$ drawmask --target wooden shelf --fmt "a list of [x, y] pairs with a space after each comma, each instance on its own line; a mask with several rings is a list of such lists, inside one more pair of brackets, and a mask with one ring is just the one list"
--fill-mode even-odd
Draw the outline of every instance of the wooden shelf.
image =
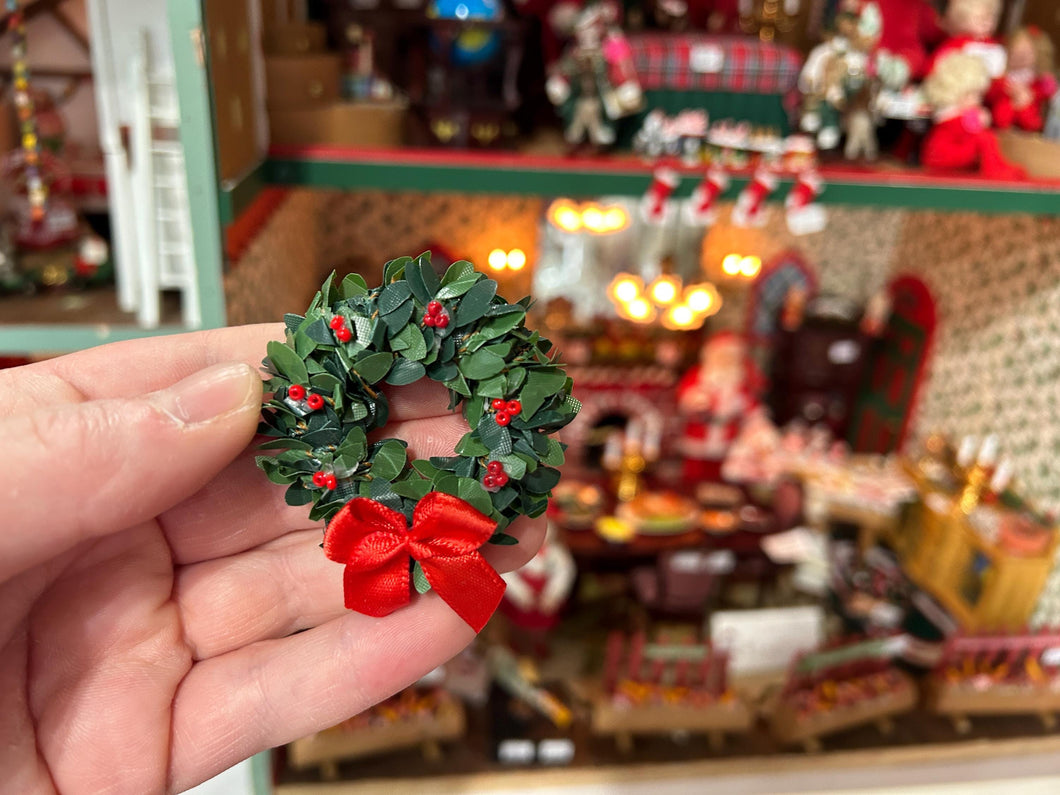
[[[262, 173], [267, 184], [352, 190], [361, 189], [583, 197], [606, 195], [641, 196], [647, 188], [653, 166], [631, 156], [580, 158], [505, 152], [473, 152], [431, 149], [360, 149], [333, 147], [272, 147]], [[836, 205], [1051, 215], [1060, 215], [1060, 181], [997, 181], [974, 176], [937, 176], [911, 169], [881, 166], [877, 168], [837, 165], [820, 168], [826, 186], [821, 202]], [[748, 183], [750, 172], [736, 174], [727, 195], [731, 199]], [[683, 180], [675, 195], [688, 196], [698, 180], [691, 178]], [[794, 182], [786, 177], [771, 199], [782, 200]], [[703, 170], [681, 168], [690, 176]]]
[[163, 302], [161, 324], [158, 328], [146, 329], [137, 325], [135, 316], [120, 311], [114, 289], [101, 288], [83, 292], [44, 292], [30, 296], [0, 296], [0, 354], [59, 353], [83, 349], [108, 342], [187, 332], [181, 324], [179, 298], [173, 294], [165, 294]]

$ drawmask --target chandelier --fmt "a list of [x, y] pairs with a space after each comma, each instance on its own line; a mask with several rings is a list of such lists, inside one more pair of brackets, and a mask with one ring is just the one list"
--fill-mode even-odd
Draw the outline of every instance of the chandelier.
[[723, 304], [715, 285], [708, 282], [694, 283], [686, 286], [681, 278], [672, 274], [661, 274], [648, 284], [639, 276], [623, 272], [615, 276], [608, 288], [608, 295], [620, 317], [641, 324], [648, 324], [658, 321], [669, 330], [689, 331], [700, 328], [707, 318], [717, 313]]

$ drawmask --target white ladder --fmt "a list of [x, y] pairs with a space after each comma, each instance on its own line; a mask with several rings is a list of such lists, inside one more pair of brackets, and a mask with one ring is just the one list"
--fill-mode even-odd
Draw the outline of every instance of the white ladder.
[[139, 258], [139, 288], [138, 316], [141, 324], [147, 327], [158, 327], [160, 320], [160, 290], [171, 289], [180, 290], [184, 326], [195, 329], [202, 325], [197, 273], [195, 265], [183, 148], [179, 139], [180, 117], [173, 74], [152, 73], [147, 53], [147, 37], [143, 33], [138, 50], [131, 63], [131, 83], [134, 107], [130, 137], [132, 188], [136, 209], [137, 247]]

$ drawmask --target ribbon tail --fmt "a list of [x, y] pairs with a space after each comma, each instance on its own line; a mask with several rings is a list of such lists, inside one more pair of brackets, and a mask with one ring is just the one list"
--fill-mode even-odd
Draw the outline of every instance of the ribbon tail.
[[477, 551], [458, 556], [437, 556], [421, 561], [421, 566], [428, 581], [441, 598], [453, 609], [455, 613], [477, 632], [481, 631], [499, 605], [506, 587], [502, 578]]
[[410, 603], [410, 577], [407, 557], [401, 557], [381, 567], [367, 571], [359, 571], [350, 566], [346, 567], [344, 573], [344, 595], [346, 608], [373, 617], [383, 617]]

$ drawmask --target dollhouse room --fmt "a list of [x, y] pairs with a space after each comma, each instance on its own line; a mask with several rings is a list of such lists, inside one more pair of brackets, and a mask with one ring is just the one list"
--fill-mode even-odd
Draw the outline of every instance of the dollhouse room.
[[[9, 0], [0, 25], [0, 365], [13, 367], [108, 343], [284, 320], [266, 359], [265, 474], [323, 532], [352, 497], [400, 512], [439, 493], [487, 513], [500, 544], [515, 505], [547, 525], [539, 552], [504, 579], [498, 608], [460, 655], [361, 713], [253, 757], [248, 793], [525, 791], [801, 792], [1060, 791], [1060, 71], [1060, 11], [1052, 0], [156, 0]], [[452, 454], [409, 463], [400, 445], [389, 487], [340, 462], [351, 435], [320, 458], [323, 411], [352, 423], [377, 475], [393, 458], [370, 394], [426, 376], [444, 383], [470, 430]], [[405, 602], [441, 589], [418, 557], [405, 572]]]

